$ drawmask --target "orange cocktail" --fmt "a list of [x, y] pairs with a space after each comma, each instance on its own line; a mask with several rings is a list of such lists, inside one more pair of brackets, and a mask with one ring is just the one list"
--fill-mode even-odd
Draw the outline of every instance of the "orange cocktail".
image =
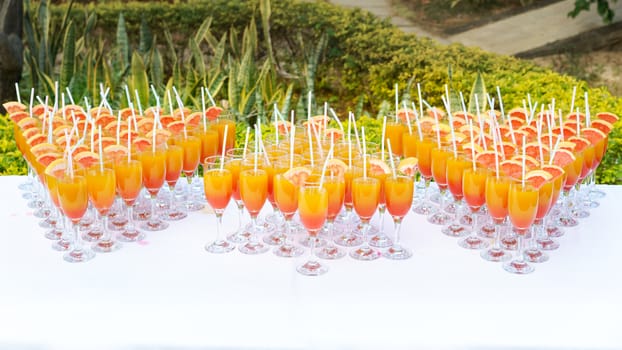
[[438, 148], [436, 140], [429, 137], [425, 137], [421, 140], [417, 139], [416, 146], [418, 165], [419, 170], [423, 178], [428, 182], [432, 177], [432, 149]]
[[206, 158], [220, 154], [221, 149], [219, 149], [219, 132], [210, 128], [211, 129], [197, 131], [196, 134], [201, 140], [201, 153], [200, 160], [204, 162]]
[[358, 177], [353, 180], [352, 187], [352, 194], [354, 210], [360, 218], [363, 225], [363, 245], [357, 249], [350, 252], [350, 256], [358, 260], [373, 260], [379, 257], [380, 253], [369, 246], [367, 240], [367, 233], [370, 227], [370, 219], [374, 214], [378, 206], [380, 190], [380, 184], [378, 179], [371, 177]]
[[595, 156], [595, 145], [588, 145], [583, 151], [583, 163], [577, 184], [579, 184], [586, 178], [593, 168], [595, 161], [596, 161]]
[[217, 233], [215, 241], [205, 246], [206, 251], [213, 253], [226, 253], [234, 250], [234, 246], [221, 238], [222, 218], [224, 212], [230, 201], [232, 194], [232, 185], [233, 181], [231, 172], [224, 167], [224, 157], [212, 156], [205, 159], [204, 166], [204, 172], [203, 176], [205, 197], [207, 201], [214, 210], [217, 220]]
[[328, 245], [319, 250], [317, 253], [320, 258], [329, 259], [337, 259], [345, 256], [345, 252], [334, 245], [333, 240], [333, 228], [334, 222], [344, 205], [345, 189], [345, 183], [343, 175], [339, 174], [333, 174], [329, 173], [325, 174], [323, 186], [328, 191], [328, 209], [326, 223], [326, 229], [328, 232]]
[[407, 129], [402, 136], [402, 152], [404, 158], [411, 157], [417, 157], [416, 148], [418, 137], [415, 133], [409, 133]]
[[458, 153], [458, 156], [451, 155], [447, 158], [446, 163], [446, 168], [447, 186], [450, 192], [453, 196], [456, 201], [461, 201], [463, 198], [463, 188], [462, 183], [463, 173], [465, 169], [472, 167], [472, 162], [465, 158], [463, 153]]
[[413, 200], [414, 184], [411, 178], [404, 176], [398, 176], [396, 177], [390, 176], [385, 179], [386, 208], [394, 219], [395, 233], [395, 238], [392, 245], [383, 255], [389, 259], [400, 260], [409, 258], [412, 254], [410, 251], [402, 247], [400, 241], [401, 222], [410, 209]]
[[183, 149], [180, 145], [168, 144], [166, 151], [166, 172], [165, 179], [168, 186], [170, 195], [168, 204], [169, 206], [168, 210], [163, 215], [164, 219], [173, 221], [182, 219], [188, 216], [186, 212], [182, 211], [176, 203], [175, 198], [175, 188], [182, 171], [183, 163]]
[[92, 204], [103, 219], [102, 226], [102, 236], [100, 240], [91, 247], [95, 252], [111, 252], [119, 249], [122, 246], [114, 240], [110, 234], [108, 228], [108, 214], [114, 202], [116, 194], [116, 180], [114, 168], [109, 167], [105, 167], [95, 166], [86, 171], [88, 195]]
[[304, 275], [315, 276], [323, 274], [327, 272], [328, 268], [314, 259], [314, 249], [316, 242], [318, 233], [324, 225], [328, 215], [329, 199], [327, 188], [323, 187], [318, 183], [311, 182], [307, 182], [299, 189], [298, 202], [298, 209], [301, 222], [309, 234], [310, 252], [309, 260], [296, 268], [298, 272]]
[[257, 254], [266, 252], [269, 248], [258, 240], [256, 236], [265, 231], [264, 227], [257, 224], [257, 216], [265, 204], [268, 194], [268, 176], [265, 170], [257, 168], [258, 169], [245, 169], [240, 172], [238, 185], [241, 198], [251, 218], [252, 224], [252, 229], [250, 233], [249, 242], [239, 247], [240, 252], [247, 254]]
[[510, 186], [508, 198], [508, 214], [514, 230], [517, 234], [518, 242], [517, 254], [516, 258], [503, 266], [505, 270], [512, 273], [523, 274], [529, 273], [533, 271], [533, 267], [526, 263], [524, 259], [524, 254], [522, 246], [522, 239], [528, 232], [535, 220], [538, 208], [539, 196], [539, 192], [537, 188], [523, 182], [515, 181]]
[[74, 244], [71, 250], [63, 256], [64, 260], [71, 262], [83, 262], [94, 258], [94, 253], [87, 249], [83, 249], [79, 229], [79, 222], [85, 214], [88, 207], [88, 190], [86, 177], [75, 174], [67, 174], [57, 179], [57, 192], [60, 206], [65, 216], [71, 220], [74, 230]]
[[204, 206], [203, 204], [195, 199], [192, 190], [193, 175], [195, 174], [201, 159], [201, 141], [199, 137], [192, 135], [183, 135], [176, 140], [176, 144], [181, 146], [183, 150], [183, 158], [182, 171], [186, 177], [188, 185], [187, 187], [186, 202], [184, 203], [186, 210], [195, 211], [201, 210]]
[[[217, 131], [218, 135], [218, 150], [222, 150], [223, 142], [226, 142], [225, 148], [227, 151], [233, 148], [235, 144], [235, 138], [236, 136], [234, 130], [236, 130], [235, 121], [228, 117], [221, 115], [218, 119], [210, 124], [210, 129]], [[226, 127], [228, 129], [227, 136], [227, 140], [223, 140], [225, 136], [224, 133]]]
[[139, 157], [142, 167], [142, 171], [143, 185], [147, 190], [150, 195], [151, 207], [151, 212], [148, 220], [141, 225], [141, 228], [150, 231], [158, 231], [166, 229], [169, 225], [158, 217], [156, 210], [156, 197], [161, 187], [163, 186], [166, 179], [166, 173], [167, 153], [166, 149], [162, 147], [150, 148], [140, 153]]
[[481, 257], [486, 260], [495, 262], [508, 260], [512, 257], [500, 247], [499, 227], [504, 223], [508, 213], [508, 200], [509, 188], [512, 181], [509, 177], [502, 176], [491, 172], [486, 180], [485, 200], [488, 208], [488, 212], [493, 222], [494, 230], [494, 243], [492, 247], [487, 250], [481, 252]]
[[453, 150], [448, 147], [442, 147], [440, 148], [433, 148], [431, 151], [431, 164], [432, 176], [437, 185], [441, 191], [446, 190], [448, 185], [447, 178], [447, 162], [448, 158], [453, 156]]
[[487, 247], [488, 243], [480, 238], [477, 234], [479, 228], [478, 223], [478, 211], [486, 202], [486, 181], [490, 173], [487, 169], [481, 168], [471, 168], [466, 169], [463, 173], [463, 192], [464, 198], [471, 211], [471, 222], [472, 224], [471, 235], [458, 242], [461, 247], [468, 249], [479, 249]]
[[384, 142], [390, 141], [391, 148], [394, 155], [401, 157], [403, 156], [403, 148], [402, 139], [403, 135], [407, 129], [402, 123], [398, 121], [393, 120], [391, 121], [387, 121], [385, 134], [385, 138]]
[[114, 164], [117, 189], [117, 191], [127, 206], [127, 217], [128, 221], [122, 233], [117, 238], [122, 241], [127, 242], [133, 242], [141, 240], [144, 238], [144, 234], [137, 230], [134, 225], [133, 218], [133, 206], [138, 196], [139, 196], [142, 185], [142, 165], [140, 161], [132, 159], [128, 161], [120, 160]]
[[574, 153], [575, 160], [571, 162], [565, 166], [563, 168], [566, 174], [566, 177], [564, 182], [563, 189], [565, 193], [569, 192], [573, 187], [579, 180], [580, 175], [583, 168], [584, 160], [583, 152]]

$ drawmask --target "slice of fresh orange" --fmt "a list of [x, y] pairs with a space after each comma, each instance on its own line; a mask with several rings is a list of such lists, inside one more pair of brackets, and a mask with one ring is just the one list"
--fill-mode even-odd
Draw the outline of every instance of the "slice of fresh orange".
[[419, 126], [423, 134], [424, 134], [432, 132], [434, 125], [436, 125], [436, 121], [434, 118], [430, 117], [424, 117], [419, 119]]
[[518, 154], [520, 155], [516, 155], [511, 159], [518, 161], [522, 163], [524, 158], [527, 169], [532, 169], [537, 168], [540, 166], [540, 162], [535, 158], [528, 155], [523, 156], [522, 154]]
[[[540, 143], [536, 141], [532, 142], [530, 142], [525, 145], [525, 153], [529, 156], [537, 160], [542, 160], [540, 156]], [[542, 144], [542, 155], [545, 156], [549, 154], [549, 148], [546, 144]]]
[[52, 163], [52, 162], [61, 158], [62, 158], [62, 153], [61, 153], [57, 151], [55, 152], [48, 152], [37, 156], [36, 159], [37, 162], [45, 166], [47, 166]]
[[49, 175], [57, 177], [62, 176], [65, 172], [67, 168], [67, 162], [65, 159], [61, 158], [51, 162], [49, 165], [47, 165], [44, 172]]
[[93, 152], [87, 151], [81, 151], [74, 156], [74, 160], [78, 163], [83, 167], [85, 168], [89, 168], [94, 165], [98, 164], [100, 159], [98, 154]]
[[334, 128], [327, 128], [324, 132], [325, 135], [328, 140], [329, 140], [332, 138], [335, 142], [339, 140], [343, 137], [343, 133], [340, 129]]
[[102, 106], [103, 107], [94, 107], [89, 110], [89, 114], [90, 114], [92, 118], [98, 118], [98, 114], [99, 116], [104, 115], [111, 115], [112, 113], [112, 111], [107, 108]]
[[9, 113], [9, 117], [13, 122], [17, 124], [22, 120], [25, 118], [29, 117], [28, 113], [24, 111], [14, 111], [16, 112]]
[[389, 166], [388, 166], [386, 162], [380, 159], [370, 159], [368, 163], [368, 171], [369, 175], [377, 175], [390, 174], [391, 170]]
[[25, 130], [31, 128], [38, 127], [39, 121], [38, 119], [30, 117], [25, 117], [27, 118], [22, 118], [17, 124], [20, 129]]
[[291, 129], [291, 124], [289, 121], [285, 121], [277, 120], [276, 123], [276, 127], [279, 133], [279, 134], [283, 135], [288, 134]]
[[591, 128], [585, 128], [581, 130], [581, 136], [589, 140], [591, 144], [595, 144], [608, 136], [604, 132], [598, 129], [589, 127]]
[[414, 157], [408, 157], [401, 160], [397, 168], [397, 169], [399, 173], [409, 177], [414, 177], [416, 173], [418, 161], [418, 159]]
[[116, 121], [116, 119], [113, 115], [105, 113], [106, 114], [102, 114], [98, 117], [95, 120], [96, 125], [101, 126], [103, 128], [112, 122]]
[[578, 113], [578, 114], [573, 112], [566, 115], [564, 119], [568, 121], [572, 121], [576, 122], [577, 120], [581, 123], [584, 123], [586, 119], [586, 115], [583, 113]]
[[39, 117], [43, 115], [46, 111], [46, 110], [51, 111], [52, 109], [51, 107], [40, 104], [36, 105], [32, 108], [32, 116], [35, 117]]
[[615, 114], [610, 112], [601, 112], [596, 114], [596, 119], [602, 120], [607, 122], [613, 125], [614, 124], [618, 121], [619, 121], [619, 117]]
[[154, 120], [149, 118], [141, 118], [141, 120], [137, 122], [137, 127], [139, 131], [140, 134], [145, 135], [153, 130], [154, 124]]
[[576, 128], [574, 129], [568, 125], [564, 125], [563, 127], [559, 126], [554, 127], [551, 129], [551, 133], [561, 136], [563, 133], [564, 138], [567, 138], [576, 134]]
[[556, 165], [563, 168], [565, 166], [571, 163], [575, 160], [575, 156], [574, 155], [571, 151], [564, 149], [557, 149], [554, 154], [552, 164]]
[[599, 130], [606, 134], [608, 134], [613, 130], [613, 126], [610, 122], [603, 120], [593, 120], [590, 126]]
[[169, 115], [162, 115], [160, 118], [160, 122], [164, 128], [168, 128], [168, 125], [176, 121], [176, 120], [173, 116]]
[[34, 146], [31, 148], [31, 152], [36, 156], [52, 152], [60, 152], [61, 150], [57, 145], [46, 142], [44, 142]]
[[347, 169], [347, 166], [342, 160], [334, 158], [329, 160], [328, 159], [326, 167], [327, 171], [326, 175], [327, 174], [330, 174], [337, 177], [340, 177], [344, 175]]
[[407, 109], [402, 108], [397, 111], [397, 118], [406, 124], [408, 119], [409, 120], [413, 123], [414, 123], [415, 117], [415, 112], [411, 109], [405, 108]]
[[559, 141], [558, 148], [560, 149], [564, 149], [568, 150], [572, 152], [576, 148], [576, 144], [572, 142], [568, 141], [561, 141], [560, 143]]
[[34, 135], [27, 139], [26, 143], [32, 147], [39, 144], [46, 142], [47, 142], [48, 139], [47, 136], [43, 135], [42, 133], [38, 133]]
[[201, 123], [202, 119], [202, 112], [195, 112], [185, 117], [185, 122], [188, 127], [195, 127], [199, 125]]
[[[156, 145], [161, 145], [166, 143], [171, 136], [173, 134], [169, 131], [164, 129], [156, 129]], [[153, 140], [153, 131], [154, 130], [150, 131], [146, 134], [146, 138], [149, 140]]]
[[460, 116], [454, 116], [452, 125], [453, 125], [454, 130], [458, 130], [460, 128], [465, 125], [467, 125], [467, 120], [464, 118]]
[[521, 178], [522, 176], [523, 169], [522, 168], [522, 164], [520, 161], [514, 160], [505, 160], [500, 163], [500, 171], [507, 176], [514, 178]]
[[564, 175], [565, 172], [564, 172], [563, 168], [553, 164], [546, 164], [541, 166], [541, 170], [545, 171], [551, 174], [552, 178], [555, 178], [559, 176]]
[[498, 153], [503, 156], [503, 155], [507, 158], [511, 158], [517, 151], [517, 146], [510, 142], [504, 141], [498, 144], [497, 145]]
[[114, 120], [106, 125], [104, 128], [105, 131], [111, 134], [115, 134], [116, 136], [117, 125], [120, 124], [119, 127], [120, 130], [127, 129], [127, 122], [123, 121], [119, 122], [116, 120]]
[[523, 108], [520, 107], [516, 107], [507, 112], [507, 115], [512, 118], [517, 118], [523, 121], [524, 122], [526, 121], [529, 114], [528, 111]]
[[207, 119], [211, 121], [215, 120], [220, 116], [223, 111], [223, 109], [219, 107], [215, 106], [210, 106], [212, 107], [207, 108], [206, 113], [205, 111]]
[[163, 113], [163, 112], [162, 108], [159, 108], [155, 106], [152, 106], [144, 110], [144, 116], [151, 119], [155, 119], [156, 114], [161, 116]]
[[538, 170], [533, 170], [528, 172], [525, 177], [525, 181], [529, 182], [533, 187], [538, 189], [545, 183], [551, 179], [552, 179], [552, 175], [548, 172], [543, 170], [537, 169]]
[[[174, 110], [173, 115], [173, 116], [176, 120], [181, 121], [191, 114], [192, 112], [189, 108], [185, 107], [183, 107], [183, 109], [178, 108]], [[183, 119], [182, 117], [182, 113], [184, 117]]]
[[185, 124], [181, 121], [173, 121], [166, 126], [167, 130], [176, 135], [182, 133], [185, 127]]
[[590, 141], [583, 137], [573, 136], [569, 138], [568, 137], [568, 141], [574, 143], [575, 145], [574, 152], [580, 152], [582, 151], [590, 145]]
[[311, 170], [306, 167], [295, 167], [286, 171], [283, 175], [285, 179], [286, 179], [298, 187], [302, 187], [309, 176], [311, 176]]
[[[496, 165], [496, 161], [501, 162], [502, 160], [499, 154], [494, 151], [484, 151], [477, 154], [476, 155], [475, 159], [478, 164], [489, 169], [495, 169]], [[494, 159], [497, 158], [497, 160]]]
[[131, 108], [127, 107], [120, 110], [121, 118], [124, 120], [133, 115], [137, 115], [138, 113], [137, 111]]
[[[115, 145], [116, 143], [116, 139], [113, 137], [107, 136], [105, 136], [101, 138], [102, 148], [102, 150], [111, 145]], [[99, 147], [98, 145], [97, 147]], [[98, 141], [99, 143], [99, 140]]]
[[114, 144], [116, 145], [110, 145], [103, 149], [104, 155], [114, 161], [117, 161], [122, 159], [127, 156], [128, 152], [128, 148], [122, 145], [118, 145]]
[[133, 144], [137, 151], [142, 152], [151, 148], [152, 146], [151, 144], [152, 140], [145, 137], [140, 136], [135, 139], [133, 139]]
[[19, 102], [15, 101], [4, 102], [3, 105], [4, 108], [9, 114], [22, 111], [26, 111], [27, 107], [23, 104]]

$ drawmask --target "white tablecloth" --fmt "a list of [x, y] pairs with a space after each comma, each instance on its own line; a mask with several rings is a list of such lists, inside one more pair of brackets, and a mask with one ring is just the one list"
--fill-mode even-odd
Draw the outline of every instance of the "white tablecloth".
[[[328, 262], [331, 271], [322, 277], [304, 277], [294, 270], [303, 258], [283, 259], [269, 253], [259, 256], [248, 256], [235, 251], [224, 256], [205, 253], [204, 243], [214, 238], [214, 216], [195, 212], [165, 231], [153, 233], [142, 244], [125, 244], [122, 250], [108, 255], [101, 254], [87, 264], [70, 264], [63, 261], [60, 253], [53, 251], [17, 187], [24, 177], [0, 177], [0, 232], [0, 348], [74, 349], [95, 348], [146, 349], [154, 347], [168, 349], [222, 348], [241, 349], [413, 349], [527, 349], [617, 349], [622, 348], [621, 316], [622, 308], [622, 234], [619, 217], [622, 206], [622, 187], [602, 186], [607, 195], [589, 217], [559, 239], [560, 249], [550, 253], [550, 261], [536, 266], [536, 272], [522, 277], [502, 271], [500, 264], [483, 261], [476, 252], [458, 248], [455, 239], [441, 235], [439, 227], [427, 223], [423, 217], [411, 213], [404, 221], [404, 241], [414, 252], [413, 258], [405, 261], [378, 260], [360, 263], [349, 258]], [[234, 210], [225, 213], [225, 226], [233, 227], [238, 219]]]

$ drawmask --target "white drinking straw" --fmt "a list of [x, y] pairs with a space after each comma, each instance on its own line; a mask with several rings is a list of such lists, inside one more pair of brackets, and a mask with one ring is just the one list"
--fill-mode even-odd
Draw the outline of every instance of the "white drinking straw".
[[576, 84], [573, 88], [572, 96], [571, 101], [570, 109], [570, 113], [572, 113], [572, 111], [574, 111], [575, 100], [577, 87]]
[[524, 189], [525, 184], [526, 170], [526, 137], [527, 136], [523, 135], [522, 149], [522, 153], [523, 157], [522, 158], [522, 186]]
[[275, 143], [278, 147], [279, 143], [279, 139], [278, 124], [279, 122], [277, 112], [277, 107], [275, 103], [274, 105], [274, 129], [275, 139]]
[[398, 85], [399, 84], [395, 83], [395, 122], [399, 121], [398, 120], [398, 114], [399, 96], [399, 92]]
[[119, 109], [118, 114], [116, 129], [116, 144], [119, 145], [120, 143], [120, 134], [121, 116], [121, 112]]
[[71, 136], [68, 134], [66, 128], [65, 130], [66, 148], [65, 152], [67, 159], [67, 169], [69, 172], [70, 177], [73, 179], [73, 159], [71, 147], [70, 142], [71, 144]]
[[22, 104], [21, 103], [21, 97], [19, 87], [19, 83], [17, 82], [16, 81], [15, 86], [16, 94], [18, 103]]
[[172, 96], [170, 90], [167, 89], [166, 92], [168, 100], [169, 108], [171, 117], [172, 116], [174, 115], [174, 109], [173, 105]]
[[580, 137], [580, 120], [579, 109], [577, 106], [576, 111], [576, 136]]
[[[445, 99], [445, 97], [441, 96], [442, 101], [448, 113], [450, 129], [454, 157], [457, 157], [457, 147], [456, 143], [455, 134], [453, 123], [453, 116], [450, 110], [450, 106], [449, 99]], [[447, 91], [447, 96], [449, 96], [448, 93]]]
[[343, 125], [339, 119], [335, 112], [332, 108], [329, 108], [329, 110], [331, 113], [334, 119], [338, 125], [342, 133], [344, 132], [344, 128]]
[[392, 172], [393, 178], [397, 178], [396, 171], [394, 160], [392, 155], [392, 151], [390, 141], [390, 139], [388, 139], [388, 142], [387, 147], [388, 145], [390, 163]]
[[[423, 119], [423, 102], [421, 90], [420, 85], [420, 83], [417, 83], [418, 96], [419, 100], [419, 114]], [[419, 127], [419, 122], [417, 122], [417, 123]], [[420, 140], [421, 138], [421, 132], [420, 134]]]
[[411, 106], [412, 105], [415, 117], [415, 121], [417, 129], [418, 135], [420, 142], [423, 138], [423, 136], [420, 124], [419, 116], [415, 107], [415, 106], [414, 102], [411, 102]]
[[156, 140], [157, 126], [157, 122], [154, 120], [152, 131], [152, 150], [155, 155], [156, 149]]
[[311, 116], [311, 103], [312, 93], [310, 90], [308, 93], [308, 109], [307, 111], [308, 119], [310, 122]]
[[586, 91], [584, 96], [585, 104], [586, 125], [586, 127], [590, 127], [591, 125], [591, 120], [589, 104], [588, 96], [588, 92]]
[[259, 139], [260, 137], [259, 132], [259, 128], [257, 124], [255, 124], [255, 140], [254, 159], [254, 170], [255, 174], [257, 172], [258, 164], [259, 143]]
[[103, 155], [102, 136], [102, 127], [100, 124], [98, 127], [99, 134], [98, 143], [99, 159], [100, 167], [100, 171], [104, 172], [103, 171]]
[[565, 140], [564, 129], [563, 121], [562, 116], [562, 114], [560, 110], [559, 117], [559, 124], [561, 137], [564, 141]]
[[556, 153], [558, 149], [558, 146], [561, 140], [562, 140], [561, 138], [557, 138], [555, 145], [552, 150], [551, 153], [551, 155], [549, 161], [549, 165], [553, 164], [554, 158]]
[[406, 116], [406, 121], [408, 130], [410, 135], [412, 135], [412, 128], [410, 120], [409, 112], [407, 108], [406, 101], [402, 101], [404, 110], [405, 110]]
[[246, 159], [246, 156], [248, 147], [250, 132], [250, 126], [248, 126], [246, 130], [245, 140], [244, 144], [243, 153], [243, 159]]
[[362, 152], [361, 141], [359, 137], [357, 124], [356, 121], [354, 114], [351, 112], [349, 114], [352, 120], [353, 127], [355, 134], [356, 139], [359, 152]]
[[[506, 118], [504, 110], [503, 101], [501, 95], [499, 86], [496, 86], [497, 93], [500, 106], [500, 110], [502, 118], [502, 122], [505, 122]], [[515, 141], [514, 142], [515, 144]]]
[[310, 159], [311, 167], [314, 167], [314, 162], [313, 145], [311, 131], [311, 123], [309, 123], [307, 124], [308, 132], [307, 130], [308, 135], [309, 151], [310, 155]]
[[216, 105], [215, 101], [214, 101], [213, 97], [210, 92], [208, 88], [206, 87], [205, 86], [205, 91], [207, 94], [209, 100], [213, 107], [217, 106]]
[[381, 135], [381, 158], [384, 162], [385, 156], [385, 152], [386, 132], [386, 127], [387, 117], [385, 116], [384, 115], [383, 120]]
[[131, 143], [132, 135], [131, 129], [129, 124], [128, 122], [128, 157], [127, 155], [128, 163], [132, 162], [131, 161], [131, 149], [132, 141]]
[[350, 169], [352, 166], [352, 149], [351, 130], [351, 119], [349, 114], [347, 128], [348, 128], [348, 132], [347, 136], [348, 140], [348, 158], [349, 162], [348, 164]]
[[478, 98], [478, 95], [475, 95], [475, 102], [479, 125], [480, 130], [479, 134], [484, 150], [487, 151], [487, 144], [486, 139], [484, 133], [484, 128], [483, 119], [481, 115], [480, 114], [480, 110]]
[[469, 124], [470, 139], [471, 147], [472, 162], [473, 170], [477, 169], [476, 168], [475, 153], [475, 149], [473, 129], [473, 123], [471, 118], [468, 122]]
[[292, 131], [290, 132], [289, 136], [290, 146], [289, 144], [290, 152], [290, 169], [293, 168], [294, 156], [294, 147], [295, 137], [294, 116], [294, 112], [292, 109], [290, 120], [291, 118], [290, 124], [291, 122], [290, 126], [292, 127]]
[[201, 92], [201, 101], [202, 113], [202, 117], [203, 129], [205, 133], [207, 130], [207, 119], [206, 114], [205, 95], [204, 89], [202, 86], [200, 90]]
[[[226, 142], [223, 142], [222, 150], [221, 152], [221, 156], [220, 171], [223, 171], [224, 167], [225, 156], [226, 150]], [[226, 140], [228, 135], [228, 129], [229, 125], [225, 125], [224, 134], [224, 140]]]
[[[142, 106], [138, 92], [139, 91], [135, 89], [134, 91], [137, 107], [138, 105], [139, 115], [142, 116], [143, 116], [143, 110]], [[134, 117], [135, 119], [135, 116]]]
[[91, 119], [90, 138], [90, 151], [93, 152], [94, 152], [94, 144], [95, 126], [95, 120], [93, 119]]
[[332, 155], [333, 149], [331, 148], [323, 164], [320, 178], [320, 182], [319, 187], [322, 188], [323, 186], [327, 165]]
[[366, 142], [365, 131], [363, 126], [361, 129], [362, 140], [363, 146], [363, 156], [364, 160], [363, 161], [364, 169], [363, 176], [365, 180], [367, 177], [367, 157]]
[[[29, 116], [32, 117], [32, 112], [34, 100], [34, 88], [31, 88], [31, 91], [29, 105]], [[16, 87], [17, 85], [19, 83], [16, 83]], [[18, 100], [19, 102], [19, 97]]]

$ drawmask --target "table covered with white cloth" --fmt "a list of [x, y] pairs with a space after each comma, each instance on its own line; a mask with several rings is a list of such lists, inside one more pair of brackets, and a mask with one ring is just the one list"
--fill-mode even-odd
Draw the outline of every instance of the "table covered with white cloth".
[[[505, 273], [500, 264], [483, 261], [478, 252], [459, 248], [456, 239], [445, 236], [422, 216], [411, 213], [403, 220], [403, 243], [415, 253], [411, 259], [396, 262], [383, 258], [368, 263], [347, 258], [326, 262], [331, 271], [321, 277], [305, 277], [294, 270], [306, 256], [290, 259], [277, 257], [271, 253], [251, 257], [237, 251], [222, 255], [206, 253], [204, 244], [215, 238], [215, 217], [206, 211], [192, 213], [165, 231], [148, 233], [144, 242], [126, 244], [117, 252], [99, 255], [85, 264], [69, 264], [50, 245], [17, 185], [26, 178], [10, 176], [0, 177], [0, 349], [88, 349], [92, 348], [139, 349], [480, 349], [622, 349], [622, 186], [598, 186], [608, 194], [579, 226], [566, 229], [558, 250], [549, 252], [550, 261], [535, 265], [536, 271], [528, 276]], [[237, 213], [232, 205], [225, 214], [224, 227], [230, 230], [237, 226]], [[391, 219], [387, 216], [387, 232], [392, 232]]]

